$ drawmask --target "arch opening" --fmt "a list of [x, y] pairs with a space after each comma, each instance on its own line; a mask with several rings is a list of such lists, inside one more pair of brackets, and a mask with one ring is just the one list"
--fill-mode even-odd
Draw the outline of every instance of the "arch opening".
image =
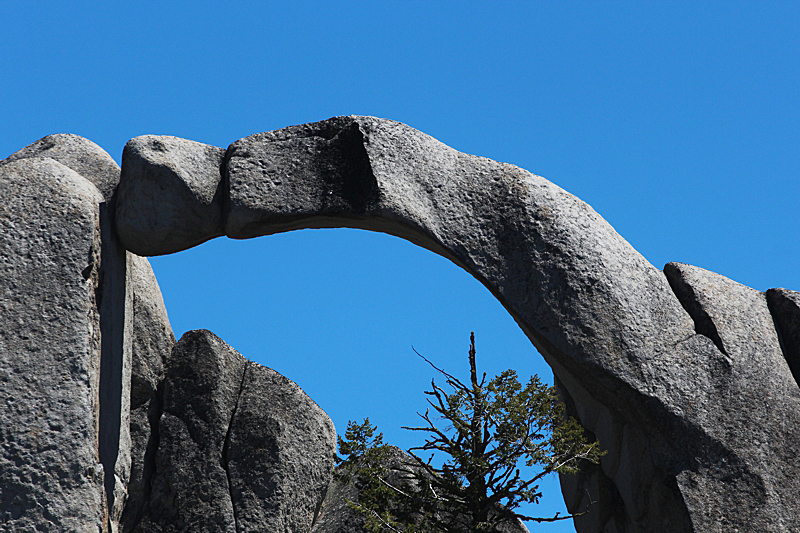
[[[190, 329], [208, 328], [249, 359], [277, 371], [296, 382], [332, 419], [338, 431], [343, 431], [347, 421], [368, 418], [384, 432], [387, 442], [405, 448], [421, 443], [421, 437], [400, 429], [401, 425], [415, 425], [425, 405], [423, 390], [429, 389], [431, 377], [442, 383], [435, 371], [413, 353], [411, 345], [453, 374], [465, 377], [469, 331], [476, 331], [479, 369], [491, 376], [512, 367], [524, 381], [534, 373], [552, 385], [552, 373], [520, 328], [493, 295], [465, 271], [440, 256], [404, 240], [378, 232], [349, 229], [293, 231], [245, 241], [217, 239], [180, 253], [151, 258], [176, 336]], [[566, 513], [557, 478], [553, 475], [542, 484], [545, 496], [540, 504], [522, 511], [544, 516]], [[571, 522], [550, 528], [554, 531], [574, 531]]]
[[[616, 461], [603, 461], [603, 471], [617, 486], [627, 488], [620, 498], [636, 512], [628, 518], [644, 529], [652, 512], [638, 502], [643, 486], [671, 503], [660, 508], [660, 517], [677, 530], [689, 527], [683, 496], [663, 487], [685, 466], [670, 464], [672, 451], [664, 434], [691, 429], [676, 410], [694, 390], [659, 390], [674, 372], [675, 344], [684, 341], [691, 325], [661, 272], [648, 263], [588, 205], [544, 179], [516, 167], [458, 152], [404, 125], [370, 117], [339, 117], [319, 123], [295, 126], [242, 139], [223, 150], [172, 140], [178, 167], [163, 167], [162, 149], [152, 150], [153, 138], [136, 141], [129, 157], [124, 154], [120, 201], [117, 211], [118, 232], [129, 251], [145, 255], [172, 253], [222, 235], [243, 239], [308, 228], [343, 227], [366, 229], [398, 236], [450, 259], [491, 291], [550, 365], [578, 409], [577, 417], [600, 441], [614, 444]], [[139, 198], [151, 196], [150, 170], [165, 170], [178, 187], [141, 220], [136, 213]], [[616, 467], [630, 455], [630, 446], [647, 449], [644, 463], [620, 473]], [[654, 480], [649, 464], [661, 462], [669, 472]], [[660, 420], [650, 435], [642, 436], [636, 427], [649, 427], [652, 420]], [[203, 179], [196, 181], [197, 161], [203, 161]], [[192, 199], [186, 204], [186, 187], [203, 186], [191, 192]], [[154, 247], [141, 240], [155, 235]], [[192, 173], [181, 176], [183, 162]], [[686, 438], [695, 447], [699, 439]]]

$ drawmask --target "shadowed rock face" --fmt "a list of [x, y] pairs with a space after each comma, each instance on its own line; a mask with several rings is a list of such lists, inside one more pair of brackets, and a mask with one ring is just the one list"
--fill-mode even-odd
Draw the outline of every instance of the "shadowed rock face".
[[800, 384], [800, 293], [780, 288], [778, 289], [771, 289], [766, 292], [767, 300], [769, 306], [775, 319], [775, 323], [788, 364], [797, 383]]
[[129, 286], [133, 295], [132, 315], [132, 355], [130, 397], [131, 472], [127, 490], [127, 500], [121, 519], [122, 531], [131, 531], [139, 522], [149, 503], [155, 466], [155, 459], [158, 443], [158, 427], [162, 410], [162, 397], [165, 366], [175, 344], [175, 340], [160, 291], [151, 267], [147, 259], [131, 254], [129, 265]]
[[[590, 511], [575, 520], [577, 531], [800, 531], [797, 441], [800, 431], [800, 297], [782, 288], [762, 293], [690, 265], [668, 264], [663, 272], [650, 265], [588, 205], [548, 181], [516, 167], [461, 153], [403, 124], [370, 117], [341, 117], [251, 136], [222, 149], [171, 137], [145, 136], [127, 145], [118, 188], [106, 153], [77, 136], [50, 136], [0, 163], [0, 259], [3, 312], [0, 316], [0, 365], [6, 421], [0, 433], [0, 517], [23, 532], [50, 522], [71, 530], [116, 530], [126, 496], [130, 500], [121, 519], [126, 530], [182, 531], [189, 522], [207, 530], [246, 531], [251, 523], [274, 531], [310, 528], [317, 501], [297, 494], [317, 494], [326, 470], [296, 457], [333, 439], [332, 427], [284, 406], [271, 413], [257, 389], [280, 386], [289, 406], [298, 392], [275, 375], [261, 372], [209, 333], [194, 333], [176, 349], [156, 283], [138, 256], [172, 253], [221, 235], [242, 239], [302, 228], [351, 227], [391, 233], [445, 256], [477, 278], [498, 298], [549, 363], [569, 410], [610, 453], [579, 476], [561, 478], [569, 511]], [[255, 445], [265, 435], [251, 428], [279, 425], [294, 416], [296, 448]], [[73, 469], [70, 474], [49, 472], [54, 448]], [[213, 482], [185, 476], [195, 467]], [[289, 465], [287, 471], [270, 470], [272, 463]], [[177, 493], [188, 503], [174, 506]]]

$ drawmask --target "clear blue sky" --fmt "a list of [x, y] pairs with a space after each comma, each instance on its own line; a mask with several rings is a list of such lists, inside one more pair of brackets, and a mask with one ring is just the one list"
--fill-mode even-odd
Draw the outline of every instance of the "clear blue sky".
[[[275, 2], [77, 2], [4, 2], [0, 8], [0, 118], [0, 159], [46, 134], [74, 132], [99, 143], [118, 161], [126, 140], [141, 134], [170, 134], [224, 147], [245, 135], [344, 114], [374, 115], [404, 122], [460, 150], [519, 165], [547, 178], [588, 202], [659, 269], [668, 261], [687, 261], [761, 290], [779, 286], [800, 290], [800, 239], [797, 226], [800, 195], [800, 2], [295, 2], [275, 8]], [[414, 442], [397, 427], [415, 422], [415, 412], [425, 407], [422, 392], [434, 374], [411, 352], [412, 345], [453, 373], [464, 372], [469, 331], [476, 330], [479, 362], [491, 375], [509, 367], [550, 378], [551, 374], [510, 317], [479, 283], [444, 259], [392, 236], [348, 230], [301, 231], [243, 242], [219, 239], [176, 255], [152, 259], [176, 334], [195, 328], [209, 328], [249, 358], [280, 371], [303, 387], [343, 429], [347, 420], [370, 416], [392, 441], [407, 447]], [[552, 513], [562, 505], [554, 484], [540, 513]], [[571, 523], [540, 527], [542, 531], [571, 531]]]

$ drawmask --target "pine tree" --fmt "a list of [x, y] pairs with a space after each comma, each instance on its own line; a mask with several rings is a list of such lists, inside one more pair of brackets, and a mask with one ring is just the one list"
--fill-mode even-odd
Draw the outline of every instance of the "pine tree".
[[[431, 390], [425, 391], [430, 408], [419, 414], [424, 424], [406, 429], [427, 434], [424, 443], [409, 450], [413, 463], [392, 474], [385, 464], [390, 450], [367, 418], [361, 425], [350, 421], [344, 439], [338, 438], [344, 476], [360, 486], [359, 500], [350, 504], [367, 517], [367, 529], [374, 532], [494, 532], [502, 524], [518, 520], [542, 522], [566, 519], [574, 515], [535, 517], [518, 513], [523, 503], [537, 503], [541, 497], [539, 482], [550, 473], [577, 474], [582, 461], [598, 462], [602, 455], [597, 442], [587, 443], [582, 426], [567, 416], [554, 388], [545, 385], [534, 375], [523, 388], [513, 370], [507, 370], [487, 382], [485, 373], [478, 378], [474, 333], [470, 337], [469, 359], [470, 382], [464, 383], [416, 352], [444, 377], [449, 391], [431, 381]], [[536, 469], [530, 476], [521, 473], [521, 464]], [[418, 452], [431, 453], [426, 460]]]

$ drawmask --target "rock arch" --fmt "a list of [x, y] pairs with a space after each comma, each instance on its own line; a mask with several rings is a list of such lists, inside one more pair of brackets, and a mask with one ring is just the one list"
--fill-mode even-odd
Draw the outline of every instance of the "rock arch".
[[[763, 296], [715, 275], [686, 266], [672, 265], [663, 273], [654, 268], [586, 204], [546, 180], [513, 166], [463, 154], [403, 124], [367, 117], [344, 117], [246, 137], [223, 152], [183, 141], [150, 137], [134, 139], [126, 148], [117, 214], [118, 232], [125, 247], [144, 256], [172, 252], [219, 235], [247, 238], [300, 228], [351, 227], [391, 233], [447, 257], [483, 283], [507, 309], [553, 369], [560, 386], [578, 418], [610, 451], [599, 469], [579, 481], [563, 481], [569, 507], [576, 510], [585, 491], [602, 505], [586, 530], [710, 530], [718, 523], [762, 523], [764, 529], [781, 528], [781, 511], [797, 495], [798, 482], [775, 477], [795, 456], [780, 440], [756, 435], [790, 422], [798, 428], [798, 409], [754, 408], [761, 398], [777, 398], [797, 407], [800, 395], [779, 346]], [[715, 314], [732, 337], [741, 337], [733, 323], [754, 318], [740, 313], [757, 313], [763, 346], [732, 338], [737, 354], [729, 355], [699, 317]], [[140, 198], [148, 196], [148, 176], [171, 174], [174, 185], [151, 206], [152, 219], [140, 216]], [[155, 231], [167, 211], [198, 213], [196, 219], [184, 218], [176, 228], [170, 221]], [[153, 234], [164, 235], [159, 246], [137, 246], [138, 239], [150, 241]], [[202, 190], [187, 210], [185, 190]], [[214, 219], [215, 226], [201, 234], [199, 221]], [[736, 294], [740, 306], [720, 300]], [[201, 188], [196, 176], [207, 176]], [[174, 237], [197, 231], [186, 239]], [[751, 379], [760, 373], [770, 379]]]
[[226, 150], [172, 137], [148, 136], [131, 139], [123, 155], [121, 179], [115, 195], [116, 231], [123, 248], [142, 256], [176, 252], [215, 237], [247, 238], [304, 228], [352, 227], [394, 234], [449, 258], [485, 285], [506, 308], [552, 368], [570, 410], [609, 452], [600, 465], [577, 478], [561, 480], [569, 510], [579, 509], [589, 499], [599, 502], [595, 511], [575, 521], [578, 531], [787, 531], [800, 526], [794, 507], [800, 487], [796, 441], [800, 424], [800, 390], [791, 370], [797, 371], [799, 294], [771, 289], [766, 295], [696, 267], [670, 263], [663, 272], [653, 267], [588, 205], [546, 180], [514, 166], [460, 153], [403, 124], [376, 118], [350, 116], [254, 135], [235, 142]]

